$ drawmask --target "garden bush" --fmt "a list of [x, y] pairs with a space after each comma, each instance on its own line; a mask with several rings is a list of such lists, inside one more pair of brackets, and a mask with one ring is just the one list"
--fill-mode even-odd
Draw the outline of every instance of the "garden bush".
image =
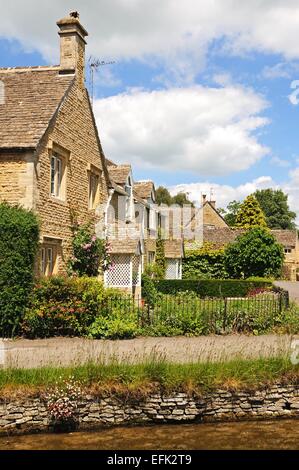
[[116, 301], [124, 296], [120, 291], [112, 289], [105, 289], [102, 282], [96, 278], [89, 278], [85, 277], [81, 278], [73, 278], [54, 276], [54, 277], [42, 279], [35, 287], [31, 295], [30, 304], [27, 309], [25, 315], [22, 325], [22, 333], [29, 338], [42, 338], [54, 336], [81, 336], [87, 334], [89, 326], [93, 323], [96, 317], [108, 315], [112, 298]]
[[185, 256], [183, 260], [183, 279], [223, 279], [229, 277], [225, 268], [225, 256], [224, 249], [215, 249], [210, 244], [206, 243], [203, 246], [197, 249], [186, 250]]
[[220, 280], [211, 279], [207, 280], [169, 280], [153, 281], [158, 292], [165, 294], [176, 294], [180, 292], [194, 292], [201, 297], [245, 297], [251, 290], [258, 288], [272, 288], [272, 282], [268, 280], [249, 281], [245, 280]]
[[96, 339], [130, 339], [135, 337], [138, 335], [139, 331], [137, 320], [137, 318], [131, 315], [130, 317], [116, 315], [116, 317], [113, 313], [107, 317], [103, 317], [101, 316], [97, 317], [88, 330], [89, 337]]
[[3, 202], [0, 206], [0, 336], [5, 337], [10, 337], [18, 334], [19, 330], [20, 322], [24, 314], [29, 295], [32, 288], [34, 272], [34, 263], [38, 248], [39, 234], [39, 226], [38, 221], [33, 212], [24, 209], [17, 206], [10, 206]]
[[276, 241], [274, 237], [268, 229], [260, 228], [254, 228], [236, 238], [235, 242], [226, 247], [225, 254], [225, 265], [230, 277], [235, 279], [246, 278], [250, 276], [271, 277], [278, 278], [281, 274], [284, 258], [283, 246]]

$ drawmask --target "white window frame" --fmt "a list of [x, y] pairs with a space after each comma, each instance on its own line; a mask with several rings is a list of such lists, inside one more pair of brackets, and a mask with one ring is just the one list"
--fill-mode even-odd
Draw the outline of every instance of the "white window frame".
[[50, 169], [50, 192], [51, 196], [60, 199], [64, 199], [65, 194], [64, 189], [64, 181], [65, 163], [63, 157], [54, 151], [51, 156]]

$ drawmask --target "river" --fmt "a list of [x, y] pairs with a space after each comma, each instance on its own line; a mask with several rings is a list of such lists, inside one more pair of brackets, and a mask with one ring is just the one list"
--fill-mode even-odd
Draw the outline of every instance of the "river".
[[161, 450], [165, 449], [174, 450], [199, 450], [203, 449], [210, 450], [271, 450], [275, 449], [288, 450], [299, 450], [299, 420], [256, 421], [208, 424], [162, 425], [108, 428], [90, 432], [77, 432], [65, 434], [42, 434], [4, 437], [0, 437], [0, 450], [136, 450]]

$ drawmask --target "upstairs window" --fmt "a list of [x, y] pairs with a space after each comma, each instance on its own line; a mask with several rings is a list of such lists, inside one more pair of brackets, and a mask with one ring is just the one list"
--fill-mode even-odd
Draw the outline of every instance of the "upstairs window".
[[64, 165], [63, 158], [58, 155], [57, 153], [53, 153], [53, 154], [51, 158], [51, 195], [58, 198], [62, 199], [64, 196], [63, 185], [64, 169]]
[[291, 254], [292, 252], [292, 248], [290, 247], [285, 247], [284, 249], [284, 253], [287, 254]]

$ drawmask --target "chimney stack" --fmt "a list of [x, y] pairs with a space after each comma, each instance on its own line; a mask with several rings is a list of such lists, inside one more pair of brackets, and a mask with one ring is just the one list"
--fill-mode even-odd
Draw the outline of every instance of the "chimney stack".
[[57, 22], [59, 28], [60, 44], [60, 73], [75, 73], [79, 84], [84, 87], [85, 73], [85, 48], [86, 44], [85, 37], [88, 36], [88, 33], [81, 24], [79, 20], [79, 13], [75, 11], [72, 11], [69, 16], [62, 19]]
[[204, 194], [202, 194], [202, 204], [203, 206], [206, 202], [206, 198], [208, 197]]

